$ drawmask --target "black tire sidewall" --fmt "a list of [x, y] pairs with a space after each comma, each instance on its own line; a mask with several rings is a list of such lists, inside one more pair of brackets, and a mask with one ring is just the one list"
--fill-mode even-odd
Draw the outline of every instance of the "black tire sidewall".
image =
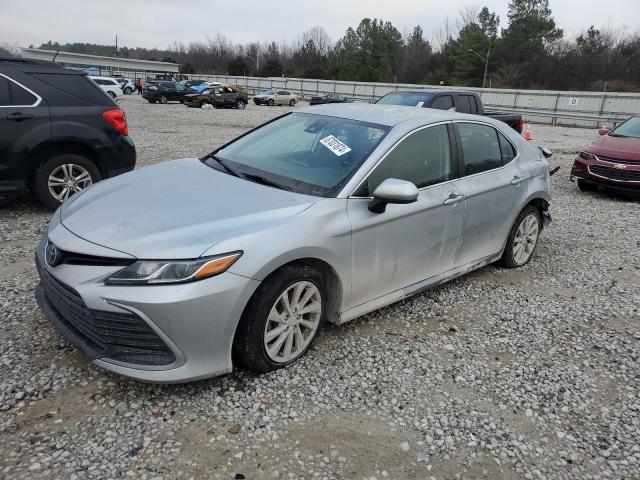
[[48, 178], [55, 168], [63, 164], [76, 164], [81, 166], [88, 171], [92, 179], [92, 183], [96, 183], [102, 179], [99, 169], [94, 162], [79, 154], [71, 153], [64, 153], [60, 154], [55, 154], [43, 162], [36, 171], [34, 182], [35, 192], [41, 202], [49, 209], [55, 209], [62, 204], [49, 192], [48, 183]]
[[267, 103], [268, 106], [274, 106], [275, 103], [273, 99], [269, 99]]
[[[509, 234], [503, 255], [500, 260], [500, 265], [506, 268], [516, 268], [521, 267], [530, 262], [537, 248], [540, 235], [542, 228], [542, 222], [540, 213], [536, 207], [532, 205], [529, 205], [520, 212], [513, 225], [509, 233]], [[536, 216], [538, 223], [538, 233], [534, 250], [525, 263], [520, 264], [515, 261], [513, 257], [513, 249], [514, 239], [518, 229], [524, 218], [532, 214]]]
[[295, 107], [296, 101], [292, 99], [291, 101], [290, 99], [289, 106], [293, 107], [294, 105]]
[[166, 104], [168, 101], [167, 97], [163, 95], [159, 98], [159, 103], [164, 104]]
[[[249, 369], [257, 373], [265, 373], [282, 368], [298, 360], [305, 355], [315, 342], [325, 320], [327, 308], [327, 297], [325, 284], [321, 275], [311, 267], [301, 264], [296, 264], [284, 267], [265, 279], [255, 292], [247, 305], [239, 323], [234, 340], [233, 351], [233, 361], [235, 365]], [[269, 312], [280, 295], [288, 288], [299, 281], [307, 281], [313, 283], [320, 291], [322, 309], [320, 323], [312, 340], [302, 353], [298, 355], [295, 359], [285, 363], [276, 362], [270, 359], [266, 352], [264, 344], [264, 332]]]

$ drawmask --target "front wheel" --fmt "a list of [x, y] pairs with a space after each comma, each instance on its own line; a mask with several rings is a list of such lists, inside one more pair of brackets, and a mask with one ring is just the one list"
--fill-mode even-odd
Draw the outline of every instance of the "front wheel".
[[267, 103], [269, 107], [270, 106], [273, 106], [275, 102], [274, 101], [273, 99], [269, 99]]
[[115, 100], [117, 96], [113, 91], [108, 91], [107, 93], [109, 94], [111, 98]]
[[160, 95], [159, 102], [162, 104], [166, 104], [168, 102], [168, 98], [164, 95], [162, 95], [161, 97]]
[[133, 89], [128, 87], [126, 87], [123, 92], [123, 93], [129, 95], [127, 94], [131, 94], [133, 91]]
[[515, 268], [520, 267], [529, 262], [535, 250], [542, 227], [541, 217], [538, 209], [534, 206], [530, 205], [521, 212], [514, 223], [508, 237], [506, 247], [500, 262], [501, 265], [507, 268]]
[[284, 267], [266, 279], [256, 291], [243, 313], [234, 338], [233, 351], [234, 364], [251, 370], [258, 373], [266, 373], [283, 367], [292, 363], [304, 355], [310, 348], [317, 335], [325, 316], [324, 299], [326, 298], [323, 279], [319, 273], [307, 265], [290, 265]]
[[98, 168], [92, 161], [81, 155], [75, 154], [57, 154], [47, 160], [37, 169], [35, 177], [35, 192], [43, 204], [50, 209], [54, 209], [76, 193], [96, 182], [100, 181], [102, 177]]
[[241, 99], [237, 99], [235, 103], [235, 108], [240, 110], [245, 109], [246, 105], [246, 103]]
[[289, 103], [289, 106], [293, 107], [294, 105], [295, 107], [296, 101], [293, 99], [291, 99]]

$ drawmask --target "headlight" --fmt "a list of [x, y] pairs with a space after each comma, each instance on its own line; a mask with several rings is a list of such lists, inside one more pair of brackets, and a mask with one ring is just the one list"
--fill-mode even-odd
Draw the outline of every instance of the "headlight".
[[591, 153], [585, 151], [581, 151], [579, 154], [579, 157], [586, 160], [596, 160], [597, 158], [596, 156]]
[[191, 260], [138, 261], [112, 275], [105, 280], [106, 284], [114, 285], [135, 284], [156, 284], [181, 283], [199, 280], [223, 273], [241, 256], [243, 252], [234, 252], [230, 253]]

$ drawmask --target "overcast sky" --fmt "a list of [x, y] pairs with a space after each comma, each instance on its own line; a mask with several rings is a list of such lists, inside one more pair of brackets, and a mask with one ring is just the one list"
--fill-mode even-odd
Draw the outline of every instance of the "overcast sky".
[[[453, 21], [462, 7], [476, 5], [487, 6], [501, 16], [501, 26], [506, 26], [508, 0], [393, 0], [235, 0], [231, 1], [193, 0], [0, 0], [0, 42], [7, 42], [15, 46], [39, 45], [47, 41], [112, 44], [117, 33], [120, 45], [166, 48], [173, 41], [189, 42], [213, 37], [218, 31], [236, 43], [275, 41], [279, 43], [295, 40], [301, 32], [315, 25], [322, 25], [334, 41], [340, 38], [348, 26], [356, 26], [363, 17], [380, 18], [391, 21], [403, 34], [418, 24], [422, 26], [428, 39], [433, 31], [440, 27], [447, 17]], [[573, 34], [592, 24], [634, 31], [640, 27], [640, 0], [549, 0], [557, 24], [569, 34]]]

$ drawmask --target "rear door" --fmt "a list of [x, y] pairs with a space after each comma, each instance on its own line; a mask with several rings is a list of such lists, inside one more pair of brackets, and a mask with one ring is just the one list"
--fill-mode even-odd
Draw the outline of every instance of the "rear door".
[[[11, 188], [10, 182], [23, 182], [27, 175], [27, 157], [34, 147], [51, 138], [51, 129], [49, 109], [44, 99], [36, 92], [30, 89], [20, 82], [24, 74], [18, 72], [14, 74], [0, 74], [0, 192], [5, 181], [5, 188]], [[25, 186], [14, 183], [15, 187], [22, 188]]]
[[505, 242], [515, 216], [525, 201], [527, 193], [527, 182], [517, 160], [517, 150], [507, 138], [491, 125], [473, 122], [454, 122], [460, 152], [459, 159], [460, 186], [466, 198], [466, 206], [463, 238], [456, 259], [456, 267], [499, 254]]

